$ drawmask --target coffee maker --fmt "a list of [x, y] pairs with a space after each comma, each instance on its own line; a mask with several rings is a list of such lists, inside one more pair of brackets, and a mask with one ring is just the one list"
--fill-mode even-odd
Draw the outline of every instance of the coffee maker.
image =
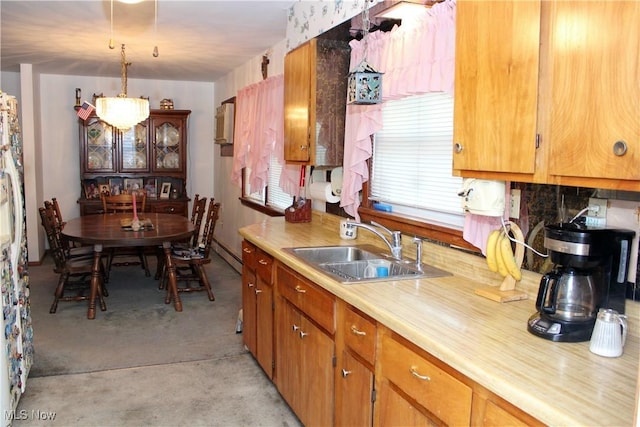
[[624, 314], [627, 273], [632, 241], [635, 235], [635, 231], [619, 229], [596, 228], [574, 223], [561, 223], [545, 226], [544, 244], [554, 264], [553, 270], [542, 277], [536, 301], [537, 312], [528, 319], [528, 331], [537, 336], [557, 342], [577, 342], [590, 340], [599, 308], [610, 308]]

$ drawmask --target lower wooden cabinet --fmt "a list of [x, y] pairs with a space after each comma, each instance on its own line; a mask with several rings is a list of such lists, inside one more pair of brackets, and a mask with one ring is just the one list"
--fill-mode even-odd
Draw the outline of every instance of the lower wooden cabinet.
[[242, 294], [244, 317], [243, 333], [246, 346], [276, 385], [280, 393], [305, 426], [429, 426], [436, 425], [467, 426], [541, 426], [539, 421], [465, 376], [355, 308], [295, 272], [249, 242], [243, 241], [243, 261]]
[[[281, 394], [305, 426], [328, 426], [333, 424], [333, 406], [335, 347], [333, 333], [321, 328], [322, 324], [331, 326], [335, 324], [333, 305], [334, 298], [318, 287], [282, 265], [276, 265], [276, 285], [277, 289], [275, 330], [276, 338], [276, 365], [275, 382]], [[319, 307], [329, 307], [326, 311], [311, 310], [307, 312], [300, 307]]]
[[273, 258], [247, 241], [243, 241], [243, 266], [242, 289], [243, 323], [243, 341], [248, 350], [256, 359], [269, 378], [273, 378], [274, 363], [273, 352], [273, 323], [274, 315], [272, 270]]

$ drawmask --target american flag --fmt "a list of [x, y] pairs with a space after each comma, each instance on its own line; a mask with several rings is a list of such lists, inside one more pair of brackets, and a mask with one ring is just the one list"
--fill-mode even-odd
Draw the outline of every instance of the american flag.
[[77, 113], [78, 117], [82, 119], [82, 120], [86, 120], [91, 114], [94, 111], [95, 107], [91, 104], [85, 101], [82, 105], [78, 110]]

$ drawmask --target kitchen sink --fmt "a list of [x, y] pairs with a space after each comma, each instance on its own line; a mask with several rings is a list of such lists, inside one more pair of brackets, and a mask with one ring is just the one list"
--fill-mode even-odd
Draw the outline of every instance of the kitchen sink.
[[[368, 245], [360, 246], [333, 246], [311, 247], [285, 248], [284, 250], [292, 254], [310, 266], [344, 284], [367, 282], [429, 278], [448, 276], [452, 274], [435, 267], [423, 264], [418, 268], [413, 261], [395, 259], [381, 249]], [[374, 264], [380, 265], [381, 263], [388, 266], [388, 275], [381, 277], [370, 277], [372, 273], [367, 274], [367, 266]]]

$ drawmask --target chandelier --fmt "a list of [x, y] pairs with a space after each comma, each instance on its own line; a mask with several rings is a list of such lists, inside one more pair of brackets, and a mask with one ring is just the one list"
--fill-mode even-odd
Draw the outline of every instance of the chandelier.
[[146, 119], [149, 115], [149, 100], [141, 98], [127, 98], [127, 68], [132, 64], [126, 62], [125, 49], [125, 45], [122, 43], [121, 52], [121, 72], [122, 92], [116, 97], [102, 97], [96, 99], [96, 112], [100, 119], [121, 130], [127, 130]]

